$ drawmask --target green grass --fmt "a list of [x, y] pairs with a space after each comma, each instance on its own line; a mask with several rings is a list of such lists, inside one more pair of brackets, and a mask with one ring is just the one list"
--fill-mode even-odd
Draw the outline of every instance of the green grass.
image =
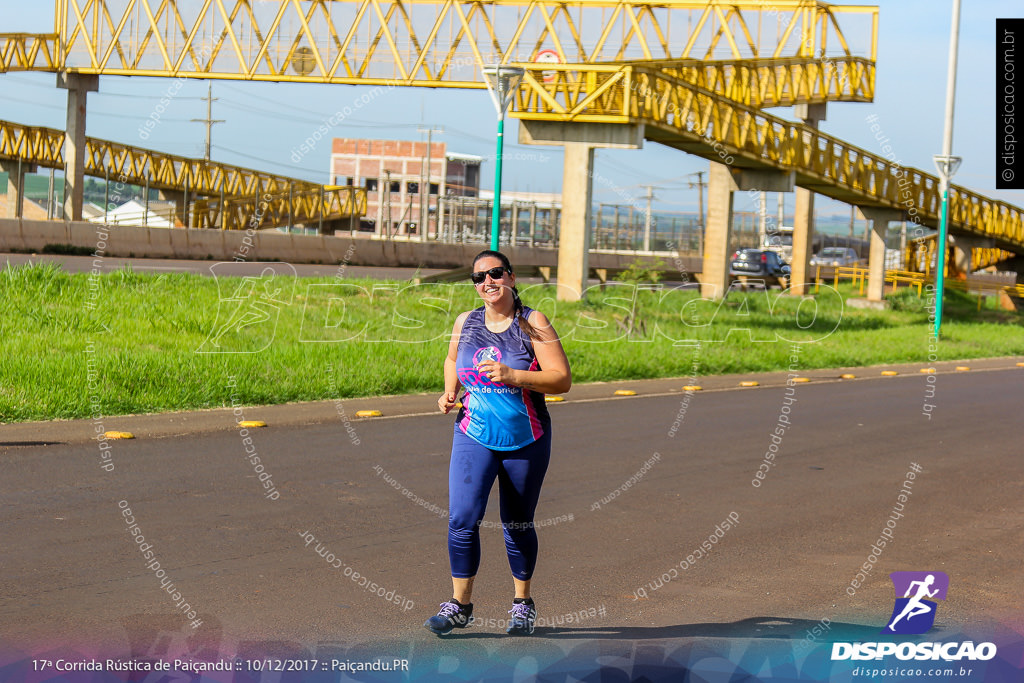
[[[99, 276], [67, 273], [53, 265], [27, 265], [0, 271], [4, 295], [0, 315], [0, 419], [4, 422], [219, 407], [236, 400], [246, 405], [441, 390], [446, 338], [456, 314], [479, 305], [472, 287], [466, 284], [413, 286], [398, 282], [270, 277], [261, 280], [179, 274], [152, 275], [123, 270]], [[894, 311], [864, 311], [842, 305], [850, 290], [823, 290], [814, 302], [760, 292], [734, 293], [723, 303], [700, 300], [693, 291], [635, 291], [632, 286], [612, 286], [580, 303], [556, 302], [554, 287], [521, 287], [524, 302], [546, 312], [563, 338], [576, 382], [690, 375], [696, 357], [701, 375], [789, 368], [791, 341], [801, 341], [799, 362], [802, 369], [928, 360], [929, 329], [927, 302], [906, 291], [892, 297]], [[996, 309], [992, 298], [979, 313], [976, 298], [953, 292], [947, 295], [939, 360], [1024, 354], [1024, 317]], [[636, 293], [637, 334], [626, 338], [624, 326]]]

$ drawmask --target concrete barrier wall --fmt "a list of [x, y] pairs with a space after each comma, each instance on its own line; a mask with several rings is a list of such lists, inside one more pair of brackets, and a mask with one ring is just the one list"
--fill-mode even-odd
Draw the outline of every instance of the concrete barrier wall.
[[[0, 219], [0, 251], [41, 251], [48, 245], [68, 245], [93, 251], [101, 250], [101, 255], [111, 257], [160, 258], [224, 261], [281, 261], [291, 263], [315, 263], [389, 267], [457, 268], [468, 265], [473, 256], [483, 249], [485, 245], [383, 240], [362, 236], [293, 235], [267, 231], [256, 232], [174, 228], [147, 228], [128, 226], [108, 226], [86, 222], [36, 221], [21, 219]], [[526, 264], [536, 266], [557, 266], [557, 249], [536, 247], [504, 248], [513, 264]], [[591, 253], [590, 268], [622, 269], [639, 258], [635, 255]], [[680, 270], [673, 258], [644, 257], [638, 259], [648, 267], [659, 263], [666, 270]], [[686, 258], [681, 263], [691, 274], [700, 268], [699, 259]]]

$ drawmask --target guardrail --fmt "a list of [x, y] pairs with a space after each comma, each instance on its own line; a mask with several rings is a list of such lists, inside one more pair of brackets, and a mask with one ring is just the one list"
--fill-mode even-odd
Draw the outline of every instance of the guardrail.
[[[1004, 292], [1011, 297], [1024, 298], [1024, 284], [1007, 285], [968, 278], [963, 280], [953, 279], [945, 279], [945, 286], [950, 289], [967, 292], [974, 291], [979, 292], [979, 308], [981, 303], [980, 298], [986, 292]], [[934, 286], [935, 279], [924, 273], [891, 269], [885, 271], [885, 284], [892, 284], [894, 292], [901, 285], [916, 288], [920, 297], [925, 287], [930, 284]], [[859, 295], [864, 295], [869, 269], [852, 265], [851, 267], [836, 267], [833, 272], [832, 285], [837, 286], [840, 280], [849, 279], [854, 286], [858, 286]], [[815, 292], [817, 292], [823, 280], [820, 266], [818, 266], [815, 275]]]

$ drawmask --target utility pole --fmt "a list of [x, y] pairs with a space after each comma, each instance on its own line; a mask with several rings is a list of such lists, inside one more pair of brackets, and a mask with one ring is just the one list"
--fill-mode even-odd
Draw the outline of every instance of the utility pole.
[[692, 182], [689, 183], [689, 187], [692, 188], [696, 187], [698, 190], [698, 209], [699, 219], [698, 223], [703, 234], [705, 220], [703, 202], [703, 191], [707, 184], [703, 180], [704, 172], [697, 172], [689, 175], [694, 175], [698, 177], [698, 181], [696, 183]]
[[208, 163], [211, 158], [211, 136], [212, 126], [217, 123], [225, 122], [225, 120], [218, 120], [212, 119], [212, 103], [220, 98], [212, 98], [212, 84], [208, 84], [208, 96], [204, 98], [207, 103], [207, 114], [205, 119], [191, 119], [192, 122], [206, 123], [205, 153], [204, 158]]
[[654, 197], [653, 191], [656, 187], [651, 185], [641, 186], [646, 187], [647, 191], [646, 200], [646, 207], [643, 242], [643, 251], [648, 252], [651, 250], [652, 205], [652, 201]]
[[417, 128], [418, 132], [427, 134], [427, 141], [426, 164], [425, 173], [421, 173], [420, 194], [420, 212], [419, 223], [420, 241], [426, 241], [429, 228], [429, 206], [431, 159], [432, 133], [436, 132], [440, 134], [444, 132], [443, 128]]
[[698, 209], [699, 243], [701, 254], [703, 248], [704, 236], [705, 220], [703, 200], [703, 188], [707, 185], [703, 180], [704, 172], [697, 172], [690, 175], [696, 175], [698, 179], [697, 183], [689, 182], [689, 188], [698, 188]]

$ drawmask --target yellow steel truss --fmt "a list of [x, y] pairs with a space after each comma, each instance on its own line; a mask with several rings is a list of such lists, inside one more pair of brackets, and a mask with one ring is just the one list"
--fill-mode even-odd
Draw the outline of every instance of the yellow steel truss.
[[[937, 239], [935, 234], [908, 240], [905, 248], [904, 259], [908, 271], [929, 274], [937, 263], [936, 254]], [[1013, 252], [995, 247], [973, 247], [971, 251], [971, 266], [973, 270], [978, 270], [1001, 263], [1016, 256]], [[945, 263], [947, 267], [947, 274], [954, 277], [965, 276], [969, 273], [957, 273], [955, 259], [947, 252]]]
[[791, 106], [797, 104], [813, 104], [834, 101], [849, 101], [868, 102], [874, 99], [875, 64], [865, 58], [849, 56], [832, 58], [790, 57], [784, 58], [710, 61], [688, 60], [669, 62], [634, 63], [634, 66], [655, 68], [666, 74], [724, 97], [755, 107]]
[[[216, 162], [209, 162], [87, 137], [85, 167], [86, 174], [119, 182], [148, 186], [155, 189], [189, 192], [194, 197], [250, 197], [275, 196], [278, 203], [285, 202], [276, 215], [291, 216], [296, 223], [320, 219], [322, 209], [324, 220], [335, 220], [365, 213], [366, 197], [363, 188], [341, 187], [326, 188], [315, 183]], [[0, 121], [0, 159], [11, 159], [50, 168], [64, 168], [62, 148], [65, 135], [63, 131]], [[230, 227], [246, 228], [245, 222], [229, 221]], [[315, 201], [309, 197], [323, 195], [323, 200]], [[215, 221], [208, 227], [217, 227], [219, 222]]]
[[[330, 83], [389, 84], [483, 88], [482, 63], [531, 62], [539, 57], [567, 63], [621, 62], [631, 60], [722, 60], [860, 57], [873, 64], [876, 55], [877, 7], [832, 5], [814, 0], [732, 0], [496, 0], [486, 3], [473, 0], [198, 0], [57, 0], [55, 25], [61, 53], [55, 67], [77, 73], [166, 76]], [[19, 58], [4, 65], [6, 69], [30, 68], [35, 62]], [[861, 42], [852, 46], [848, 36], [856, 34]]]
[[201, 199], [192, 206], [191, 227], [237, 230], [260, 226], [290, 225], [302, 221], [312, 228], [318, 220], [339, 222], [348, 219], [349, 224], [340, 227], [354, 228], [358, 218], [367, 212], [367, 194], [360, 188], [334, 186], [317, 189], [306, 189], [284, 193], [268, 193], [258, 196], [226, 197], [223, 201], [215, 199]]
[[0, 34], [0, 72], [15, 71], [47, 71], [52, 72], [63, 68], [63, 63], [59, 60], [58, 49], [59, 42], [57, 34], [34, 34], [16, 33], [14, 34]]
[[[0, 34], [0, 71], [60, 71], [89, 74], [474, 88], [484, 87], [480, 69], [485, 62], [535, 61], [543, 56], [557, 61], [593, 64], [639, 60], [687, 82], [756, 107], [843, 100], [868, 101], [873, 98], [877, 28], [877, 7], [832, 5], [814, 0], [745, 0], [579, 0], [569, 3], [553, 0], [289, 0], [56, 0], [54, 34]], [[207, 197], [195, 214], [200, 225], [244, 226], [241, 212], [253, 210], [258, 196], [274, 195], [272, 212], [299, 220], [311, 211], [346, 212], [365, 204], [365, 192], [343, 188], [325, 196], [315, 185], [239, 168], [176, 157], [105, 141], [89, 140], [86, 172], [191, 193]], [[0, 154], [16, 155], [29, 163], [59, 165], [61, 132], [2, 123]], [[847, 36], [856, 34], [862, 43], [852, 46]], [[286, 184], [291, 199], [283, 206]]]
[[[645, 124], [645, 138], [740, 168], [794, 170], [799, 185], [850, 204], [905, 210], [928, 226], [937, 224], [940, 201], [937, 177], [916, 169], [903, 168], [882, 157], [811, 128], [773, 116], [695, 85], [662, 69], [628, 64], [620, 65], [530, 65], [515, 99], [513, 117], [537, 120]], [[950, 230], [994, 238], [996, 247], [1024, 250], [1024, 213], [1020, 208], [984, 197], [958, 186], [950, 187]]]

